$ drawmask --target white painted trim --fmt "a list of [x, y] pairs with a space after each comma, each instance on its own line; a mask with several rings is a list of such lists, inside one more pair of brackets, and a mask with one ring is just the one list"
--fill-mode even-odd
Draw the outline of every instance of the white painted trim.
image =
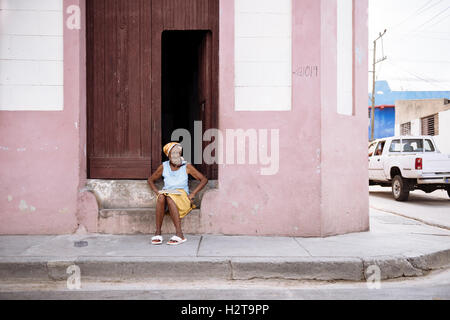
[[342, 115], [353, 116], [353, 30], [353, 0], [337, 0], [337, 78], [337, 112]]

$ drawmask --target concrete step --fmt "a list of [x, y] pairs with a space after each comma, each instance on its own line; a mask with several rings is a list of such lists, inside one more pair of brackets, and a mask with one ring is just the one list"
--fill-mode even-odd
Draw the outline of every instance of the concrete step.
[[[92, 192], [96, 197], [100, 209], [134, 208], [156, 208], [156, 196], [149, 186], [147, 180], [109, 180], [91, 179], [87, 181], [86, 189]], [[194, 202], [199, 209], [204, 193], [209, 190], [217, 188], [217, 181], [209, 181], [207, 186], [200, 192], [194, 200]], [[190, 190], [193, 190], [198, 186], [199, 182], [194, 180], [189, 182]], [[158, 189], [162, 189], [163, 185], [162, 180], [156, 183]]]
[[[99, 211], [98, 228], [99, 228], [98, 232], [102, 234], [127, 235], [140, 234], [154, 234], [156, 229], [156, 208], [122, 208], [120, 209], [102, 209]], [[189, 234], [197, 234], [202, 233], [201, 226], [201, 212], [199, 209], [195, 209], [184, 218], [181, 220], [183, 232]], [[166, 214], [163, 221], [162, 232], [164, 233], [173, 234], [176, 232], [170, 215]]]

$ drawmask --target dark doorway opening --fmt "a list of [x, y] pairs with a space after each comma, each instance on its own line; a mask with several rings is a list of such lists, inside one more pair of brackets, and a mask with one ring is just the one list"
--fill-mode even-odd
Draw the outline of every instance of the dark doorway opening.
[[[178, 129], [185, 129], [190, 132], [191, 138], [190, 162], [194, 163], [194, 125], [195, 121], [204, 121], [205, 117], [205, 106], [210, 104], [210, 94], [209, 96], [211, 82], [209, 79], [211, 69], [210, 64], [211, 62], [208, 42], [211, 37], [211, 31], [164, 31], [162, 35], [162, 89], [161, 118], [162, 127], [161, 137], [163, 146], [167, 143], [171, 141], [172, 133]], [[202, 165], [195, 165], [200, 170], [204, 169]], [[189, 154], [185, 151], [185, 156]], [[162, 155], [164, 160], [166, 155]]]
[[[219, 0], [191, 0], [187, 1], [171, 0], [86, 0], [87, 113], [87, 144], [88, 178], [93, 179], [146, 179], [161, 165], [161, 144], [170, 140], [170, 134], [176, 127], [191, 130], [194, 120], [203, 120], [203, 132], [212, 128], [218, 128], [219, 74]], [[199, 165], [200, 169], [212, 180], [217, 180], [218, 165]], [[175, 81], [184, 77], [183, 81]], [[163, 58], [165, 67], [163, 72]]]

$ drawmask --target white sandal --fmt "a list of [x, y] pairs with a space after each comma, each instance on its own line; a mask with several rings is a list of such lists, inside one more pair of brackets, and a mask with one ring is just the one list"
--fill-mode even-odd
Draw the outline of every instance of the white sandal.
[[[183, 243], [187, 241], [186, 237], [185, 239], [181, 239], [181, 238], [175, 235], [176, 236], [174, 236], [169, 240], [170, 241], [166, 243], [169, 245], [178, 245]], [[172, 242], [174, 243], [169, 243]]]
[[[161, 245], [163, 242], [163, 237], [159, 235], [157, 236], [152, 237], [151, 241], [152, 245]], [[156, 241], [158, 242], [155, 242]]]

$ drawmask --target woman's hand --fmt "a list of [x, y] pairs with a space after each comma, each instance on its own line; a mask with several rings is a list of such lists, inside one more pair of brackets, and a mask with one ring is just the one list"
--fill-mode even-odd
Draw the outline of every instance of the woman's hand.
[[194, 193], [191, 193], [188, 197], [192, 205], [193, 203], [194, 205], [194, 201], [195, 195]]
[[192, 164], [188, 164], [187, 167], [187, 173], [193, 176], [196, 180], [200, 181], [200, 183], [195, 190], [193, 190], [191, 194], [193, 196], [191, 197], [190, 198], [192, 203], [192, 200], [195, 196], [198, 193], [207, 185], [208, 181], [208, 179], [202, 174], [197, 170], [195, 168]]
[[147, 181], [150, 187], [150, 189], [154, 192], [157, 197], [159, 196], [159, 191], [155, 184], [155, 180], [156, 181], [162, 177], [163, 169], [163, 165], [160, 165], [153, 175], [149, 178], [148, 179]]

